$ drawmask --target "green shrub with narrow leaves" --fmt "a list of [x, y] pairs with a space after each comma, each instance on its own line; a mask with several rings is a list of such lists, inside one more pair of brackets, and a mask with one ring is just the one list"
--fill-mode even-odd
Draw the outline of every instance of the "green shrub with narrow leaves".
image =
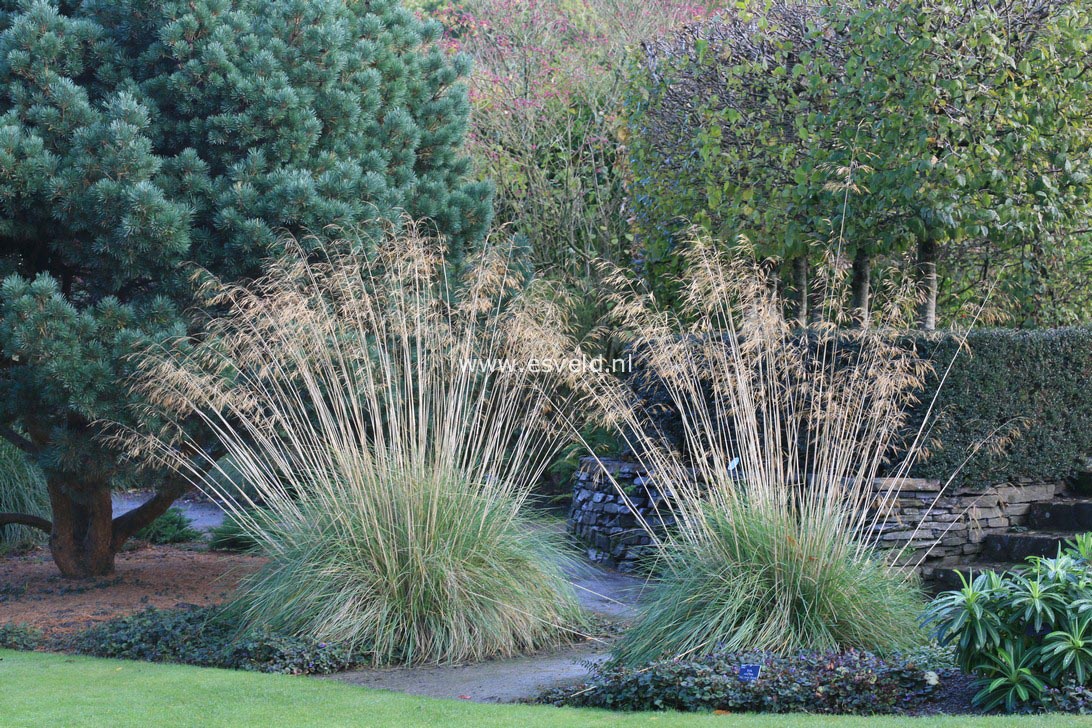
[[[0, 438], [0, 512], [20, 512], [38, 516], [48, 516], [49, 502], [44, 480], [41, 471], [13, 446]], [[0, 546], [18, 548], [43, 542], [45, 535], [42, 531], [25, 526], [15, 525], [0, 526]]]
[[1005, 573], [987, 571], [963, 580], [963, 588], [940, 594], [926, 612], [925, 623], [932, 626], [940, 643], [954, 646], [960, 667], [977, 675], [979, 689], [974, 702], [989, 710], [1002, 707], [1011, 712], [1022, 706], [1040, 704], [1048, 695], [1052, 702], [1072, 693], [1069, 687], [1092, 683], [1092, 534], [1082, 534], [1054, 558], [1030, 558], [1027, 566]]
[[209, 549], [215, 551], [248, 552], [259, 550], [259, 538], [249, 524], [262, 524], [265, 512], [259, 509], [250, 510], [247, 517], [240, 519], [226, 518], [224, 522], [209, 531]]
[[137, 532], [134, 537], [155, 544], [174, 544], [195, 541], [201, 538], [201, 533], [192, 527], [190, 519], [178, 508], [171, 508], [151, 524]]

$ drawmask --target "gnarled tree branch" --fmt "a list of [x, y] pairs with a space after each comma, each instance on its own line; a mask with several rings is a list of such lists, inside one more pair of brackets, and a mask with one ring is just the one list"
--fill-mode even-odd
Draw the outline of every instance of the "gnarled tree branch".
[[24, 452], [32, 454], [37, 453], [40, 448], [33, 442], [29, 439], [21, 435], [10, 427], [5, 425], [0, 425], [0, 437], [7, 440], [16, 447]]
[[151, 498], [136, 508], [113, 519], [111, 544], [115, 552], [138, 531], [151, 523], [166, 512], [174, 502], [188, 490], [190, 484], [179, 478], [174, 478], [157, 490]]
[[38, 529], [48, 534], [52, 533], [52, 523], [46, 519], [35, 515], [20, 513], [9, 513], [0, 513], [0, 527], [8, 525], [20, 525]]

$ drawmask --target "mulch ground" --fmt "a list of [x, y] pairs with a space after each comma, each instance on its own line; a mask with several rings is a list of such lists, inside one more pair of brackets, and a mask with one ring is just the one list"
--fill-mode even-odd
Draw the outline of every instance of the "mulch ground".
[[209, 606], [224, 602], [242, 577], [255, 571], [264, 562], [261, 558], [231, 553], [209, 552], [198, 546], [151, 546], [125, 551], [117, 555], [115, 575], [107, 577], [77, 581], [61, 578], [46, 549], [37, 549], [25, 555], [0, 557], [0, 623], [25, 624], [42, 629], [49, 637], [74, 632], [95, 623], [140, 611], [148, 607], [173, 608], [182, 605]]
[[910, 711], [909, 714], [921, 716], [936, 715], [982, 714], [972, 704], [973, 698], [977, 692], [973, 677], [954, 670], [946, 672], [941, 682], [938, 692], [932, 696], [930, 701]]

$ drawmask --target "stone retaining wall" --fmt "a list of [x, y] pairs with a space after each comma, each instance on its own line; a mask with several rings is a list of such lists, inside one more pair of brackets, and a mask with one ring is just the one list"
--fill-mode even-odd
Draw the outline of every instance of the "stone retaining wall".
[[[892, 547], [910, 546], [903, 559], [917, 563], [925, 551], [931, 548], [921, 565], [921, 574], [927, 578], [937, 569], [968, 563], [978, 555], [987, 534], [1002, 533], [1023, 525], [1031, 503], [1052, 500], [1063, 487], [1061, 483], [1024, 482], [999, 484], [984, 491], [951, 490], [938, 497], [942, 486], [937, 480], [909, 479], [878, 479], [874, 485], [877, 509], [886, 502], [886, 514], [880, 519], [878, 543]], [[670, 509], [664, 506], [664, 495], [660, 493], [646, 471], [634, 462], [586, 457], [574, 476], [568, 530], [586, 546], [589, 558], [627, 572], [636, 569], [641, 558], [650, 551], [651, 540], [607, 473], [611, 471], [635, 510], [655, 529], [671, 527]], [[898, 485], [900, 493], [893, 501], [884, 495]]]
[[900, 488], [898, 497], [888, 502], [887, 515], [880, 522], [879, 546], [901, 547], [907, 545], [910, 549], [902, 560], [920, 564], [921, 575], [928, 579], [939, 569], [963, 565], [975, 560], [982, 550], [982, 543], [988, 535], [1009, 533], [1011, 528], [1023, 526], [1032, 503], [1050, 501], [1064, 489], [1064, 484], [1059, 482], [1044, 483], [1031, 481], [996, 484], [984, 490], [950, 489], [940, 494], [942, 484], [938, 481], [915, 479], [878, 479], [874, 487], [879, 501], [895, 486]]
[[[568, 531], [587, 546], [587, 553], [590, 560], [612, 566], [621, 571], [633, 571], [642, 556], [650, 551], [651, 539], [633, 511], [635, 510], [648, 521], [658, 523], [661, 527], [670, 525], [670, 518], [663, 508], [659, 509], [666, 523], [660, 523], [656, 508], [663, 503], [663, 497], [647, 477], [647, 472], [636, 463], [618, 460], [599, 460], [593, 457], [584, 457], [573, 477], [573, 496], [568, 519]], [[612, 472], [619, 487], [626, 491], [630, 505], [619, 492], [606, 471]]]

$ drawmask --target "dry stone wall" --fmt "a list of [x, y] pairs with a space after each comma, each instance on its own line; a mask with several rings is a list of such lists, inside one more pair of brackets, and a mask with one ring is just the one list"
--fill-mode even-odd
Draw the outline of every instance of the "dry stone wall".
[[[968, 563], [978, 557], [987, 534], [1006, 533], [1023, 526], [1032, 503], [1052, 500], [1063, 489], [1063, 483], [1026, 481], [998, 484], [985, 490], [949, 489], [942, 493], [942, 484], [936, 480], [881, 478], [874, 483], [874, 508], [883, 510], [878, 521], [877, 542], [883, 547], [909, 547], [902, 558], [919, 566], [923, 576], [929, 579], [937, 570]], [[626, 571], [637, 570], [650, 553], [652, 540], [641, 524], [642, 517], [653, 530], [671, 528], [670, 508], [647, 471], [633, 461], [584, 458], [573, 479], [573, 494], [568, 523], [569, 531], [586, 546], [589, 559]], [[621, 495], [608, 473], [612, 474], [626, 496]], [[897, 487], [898, 497], [889, 495]]]
[[[973, 490], [969, 488], [942, 490], [942, 483], [934, 480], [912, 479], [878, 479], [874, 485], [877, 506], [885, 511], [880, 520], [878, 542], [881, 547], [909, 547], [903, 559], [916, 564], [925, 578], [931, 578], [938, 570], [963, 565], [978, 559], [987, 535], [1008, 533], [1025, 525], [1028, 512], [1033, 503], [1051, 501], [1064, 489], [1064, 483], [1027, 481], [996, 484], [984, 490]], [[888, 497], [894, 488], [898, 488], [898, 497]]]
[[632, 571], [640, 567], [641, 561], [651, 553], [652, 540], [641, 520], [649, 527], [662, 529], [672, 526], [669, 508], [644, 469], [635, 462], [620, 460], [601, 460], [591, 457], [581, 459], [580, 466], [573, 477], [573, 496], [569, 512], [568, 529], [585, 547], [590, 560], [612, 566], [621, 571]]

